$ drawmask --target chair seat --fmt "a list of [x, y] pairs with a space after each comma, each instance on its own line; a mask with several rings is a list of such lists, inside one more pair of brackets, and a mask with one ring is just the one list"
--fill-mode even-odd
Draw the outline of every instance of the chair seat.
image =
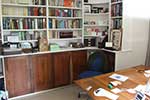
[[81, 78], [86, 78], [98, 75], [103, 74], [102, 72], [90, 71], [86, 71], [82, 73], [79, 75], [79, 78], [83, 79]]

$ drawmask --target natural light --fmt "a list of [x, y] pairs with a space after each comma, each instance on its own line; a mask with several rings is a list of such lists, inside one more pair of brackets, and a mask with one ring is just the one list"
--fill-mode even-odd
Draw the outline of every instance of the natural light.
[[124, 0], [124, 2], [127, 7], [124, 7], [128, 13], [127, 14], [128, 17], [141, 18], [150, 18], [150, 0], [141, 0], [143, 1], [139, 0]]

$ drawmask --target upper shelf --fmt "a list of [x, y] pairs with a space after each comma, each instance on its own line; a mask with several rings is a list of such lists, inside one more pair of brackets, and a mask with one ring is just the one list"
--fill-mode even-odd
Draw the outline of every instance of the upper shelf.
[[109, 15], [109, 13], [84, 13], [84, 15], [89, 16], [100, 16]]
[[18, 4], [6, 3], [2, 3], [2, 6], [6, 6], [19, 7], [46, 7], [46, 5], [34, 5], [22, 4]]
[[71, 7], [59, 6], [48, 6], [49, 8], [53, 8], [58, 9], [56, 8], [61, 9], [73, 9], [78, 10], [82, 10], [82, 8], [78, 7]]
[[114, 5], [117, 4], [122, 3], [122, 1], [118, 1], [117, 2], [113, 2], [110, 4]]

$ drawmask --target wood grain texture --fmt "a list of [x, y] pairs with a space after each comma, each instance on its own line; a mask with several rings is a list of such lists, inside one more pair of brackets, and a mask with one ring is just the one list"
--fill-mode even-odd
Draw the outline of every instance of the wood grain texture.
[[70, 57], [69, 52], [66, 52], [62, 53], [56, 53], [51, 55], [53, 55], [53, 59], [54, 73], [54, 86], [56, 87], [69, 84], [70, 82]]
[[15, 57], [5, 58], [5, 65], [6, 81], [6, 87], [9, 92], [9, 96], [12, 97], [18, 96], [21, 95], [27, 94], [32, 92], [31, 86], [30, 75], [31, 75], [30, 70], [28, 58], [28, 56], [22, 56], [20, 57]]
[[73, 80], [77, 80], [79, 76], [79, 74], [86, 70], [87, 70], [88, 66], [87, 65], [87, 51], [73, 51], [75, 52], [71, 52], [71, 58], [72, 62], [71, 60], [72, 64], [72, 68]]
[[[83, 79], [75, 81], [75, 83], [79, 86], [84, 90], [86, 91], [86, 89], [88, 86], [92, 86], [92, 89], [91, 90], [87, 92], [92, 99], [93, 97], [93, 100], [103, 100], [108, 99], [104, 97], [100, 97], [94, 96], [93, 91], [101, 87], [102, 88], [106, 89], [106, 90], [110, 91], [110, 88], [109, 90], [108, 85], [110, 81], [114, 81], [115, 80], [108, 77], [114, 73], [116, 73], [124, 75], [129, 77], [130, 78], [126, 81], [121, 83], [123, 84], [116, 87], [119, 88], [134, 88], [138, 85], [140, 84], [145, 85], [146, 81], [146, 77], [144, 75], [144, 70], [150, 69], [150, 67], [146, 67], [142, 65], [140, 66], [138, 66], [127, 69], [122, 70], [118, 71], [105, 74], [90, 78]], [[122, 92], [117, 95], [119, 95], [119, 99], [117, 100], [130, 100], [134, 98], [135, 94], [131, 94], [126, 92]], [[114, 88], [116, 88], [115, 86]]]
[[32, 57], [31, 59], [32, 63], [31, 61], [32, 67], [32, 71], [33, 75], [32, 73], [33, 77], [32, 75], [33, 80], [33, 84], [32, 84], [34, 92], [40, 91], [43, 90], [49, 89], [53, 87], [53, 74], [52, 61], [51, 54], [42, 54], [38, 55], [34, 55], [30, 57]]

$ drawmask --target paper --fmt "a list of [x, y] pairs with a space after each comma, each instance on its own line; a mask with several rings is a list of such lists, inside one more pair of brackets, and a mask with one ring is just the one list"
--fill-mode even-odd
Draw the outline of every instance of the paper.
[[113, 74], [110, 76], [108, 77], [110, 78], [124, 82], [128, 79], [128, 77], [123, 75], [117, 74]]
[[119, 88], [115, 88], [111, 90], [112, 92], [116, 94], [122, 92]]
[[102, 88], [100, 88], [94, 91], [94, 93], [95, 96], [104, 96], [112, 100], [116, 100], [120, 97], [119, 96], [112, 93]]

